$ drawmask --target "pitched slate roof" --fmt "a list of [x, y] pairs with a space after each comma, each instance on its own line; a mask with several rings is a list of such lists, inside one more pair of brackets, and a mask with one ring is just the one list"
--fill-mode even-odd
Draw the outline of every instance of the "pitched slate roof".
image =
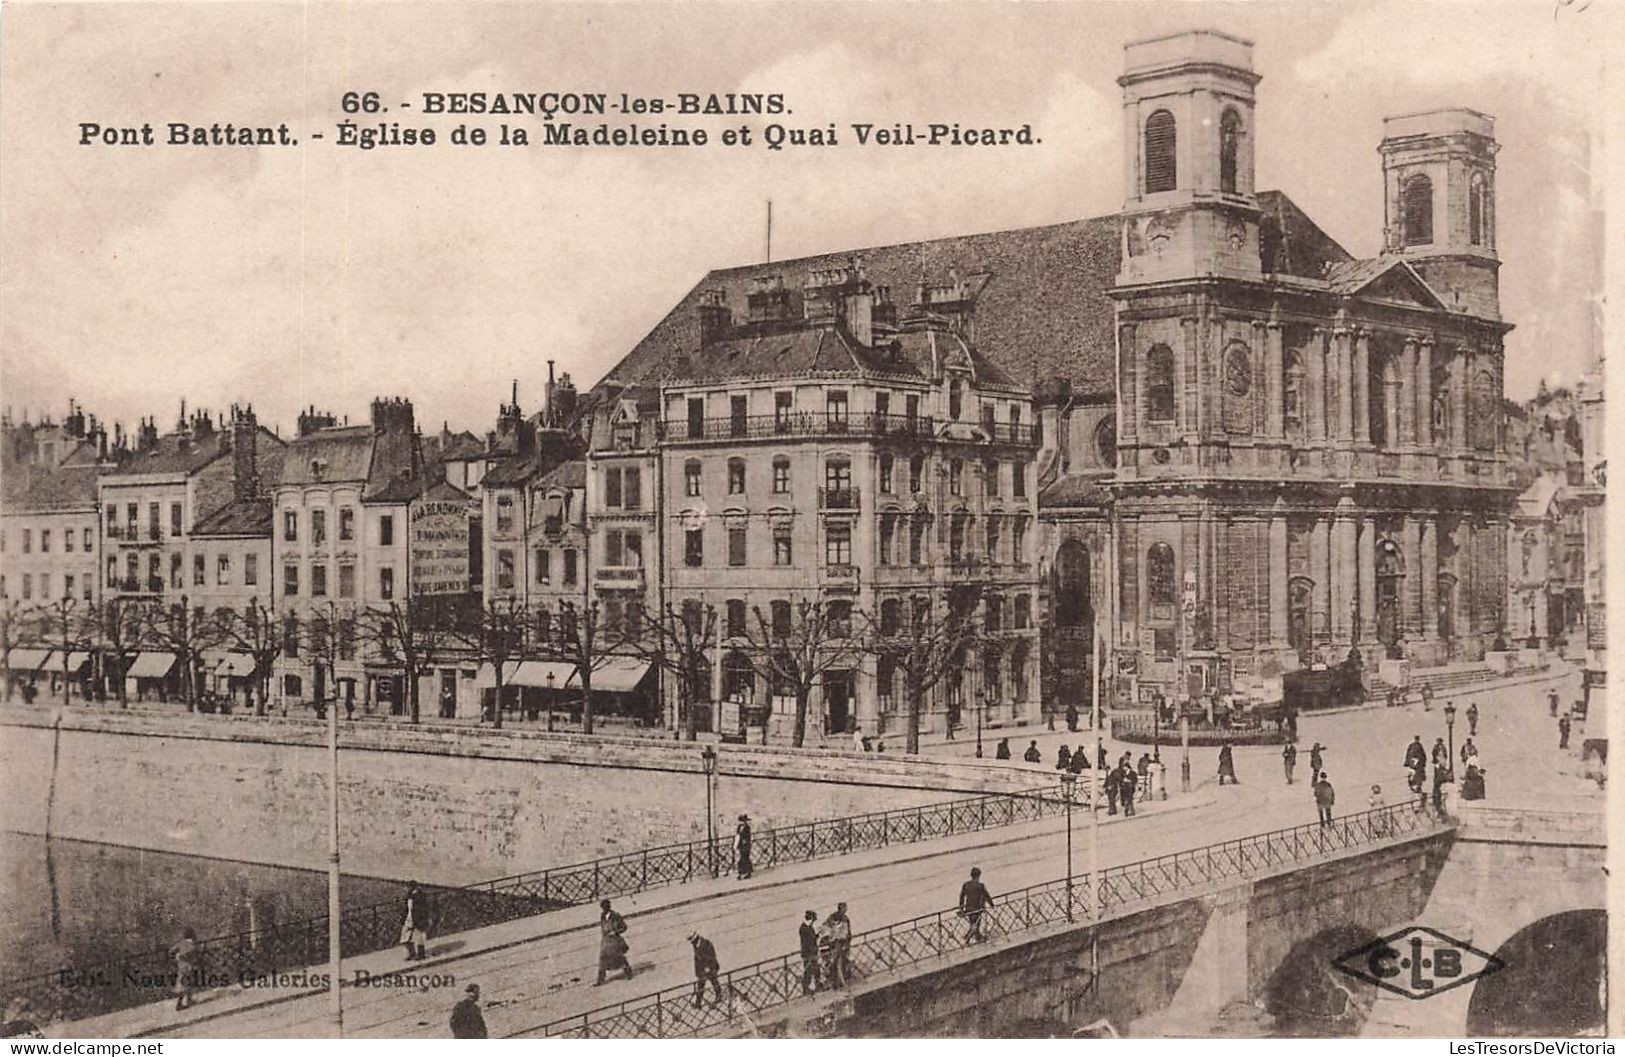
[[273, 513], [271, 500], [263, 498], [234, 499], [219, 509], [198, 521], [193, 529], [193, 536], [269, 536], [272, 528]]
[[393, 429], [376, 431], [370, 426], [351, 426], [316, 430], [291, 442], [285, 452], [280, 484], [297, 486], [343, 482], [363, 482], [363, 501], [404, 502], [419, 494], [427, 482], [416, 433]]
[[4, 501], [7, 512], [37, 512], [94, 509], [98, 506], [97, 490], [98, 468], [94, 465], [60, 465], [55, 467], [23, 466], [7, 470]]
[[200, 438], [172, 433], [159, 437], [151, 450], [134, 454], [118, 466], [109, 470], [110, 477], [158, 474], [195, 474], [229, 449], [226, 431], [216, 431]]
[[585, 478], [586, 464], [584, 460], [576, 459], [561, 464], [545, 475], [537, 483], [537, 489], [561, 488], [580, 489], [585, 488]]
[[[791, 295], [792, 313], [814, 271], [847, 267], [858, 256], [869, 281], [888, 288], [904, 317], [920, 283], [941, 283], [952, 273], [965, 277], [975, 301], [970, 338], [977, 353], [998, 366], [1014, 384], [1032, 387], [1064, 379], [1077, 394], [1107, 394], [1115, 391], [1115, 306], [1106, 292], [1114, 284], [1120, 263], [1119, 215], [1113, 214], [1065, 223], [834, 252], [795, 259], [712, 270], [599, 382], [600, 387], [658, 383], [671, 375], [677, 358], [700, 350], [697, 306], [708, 291], [721, 291], [736, 320], [744, 320], [752, 281], [778, 275]], [[1353, 259], [1283, 193], [1267, 191], [1258, 195], [1262, 216], [1261, 254], [1267, 271], [1320, 280], [1328, 265]]]

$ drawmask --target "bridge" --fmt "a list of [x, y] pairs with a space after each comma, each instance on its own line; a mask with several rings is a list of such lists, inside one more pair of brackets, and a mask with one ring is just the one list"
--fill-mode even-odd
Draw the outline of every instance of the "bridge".
[[[435, 937], [429, 961], [403, 966], [398, 947], [346, 958], [345, 1034], [384, 1037], [444, 1037], [448, 1010], [465, 982], [479, 982], [492, 1033], [511, 1036], [841, 1035], [1061, 1033], [1103, 1016], [1124, 1034], [1213, 1034], [1240, 1010], [1265, 1018], [1235, 1033], [1274, 1031], [1285, 1016], [1324, 1015], [1318, 1033], [1460, 1034], [1468, 1024], [1530, 1022], [1492, 984], [1534, 958], [1553, 931], [1583, 946], [1600, 933], [1603, 882], [1600, 801], [1579, 779], [1556, 781], [1540, 698], [1528, 692], [1476, 697], [1486, 719], [1479, 743], [1496, 764], [1491, 808], [1464, 808], [1460, 824], [1441, 823], [1409, 804], [1345, 813], [1332, 828], [1278, 823], [1314, 817], [1305, 783], [1285, 785], [1272, 752], [1237, 750], [1244, 785], [1216, 788], [1198, 772], [1196, 789], [1100, 825], [1101, 908], [1093, 913], [1086, 881], [1087, 813], [1071, 820], [1076, 855], [1071, 898], [1066, 897], [1067, 817], [1045, 796], [1029, 814], [964, 813], [946, 830], [895, 819], [856, 827], [842, 819], [781, 848], [780, 862], [748, 880], [687, 874], [658, 889], [629, 886], [615, 904], [629, 921], [635, 979], [595, 987], [596, 905], [577, 905]], [[222, 988], [181, 1017], [157, 1004], [68, 1023], [58, 1033], [76, 1036], [303, 1037], [330, 1034], [324, 990], [294, 988], [262, 994]], [[1389, 999], [1327, 970], [1330, 959], [1376, 936], [1408, 924], [1428, 925], [1514, 963], [1502, 973], [1427, 1002]], [[1360, 806], [1362, 782], [1389, 780], [1411, 729], [1431, 722], [1412, 707], [1306, 721], [1303, 736], [1326, 741], [1343, 800]], [[843, 990], [802, 997], [795, 931], [804, 908], [826, 913], [839, 900], [851, 904], [856, 980]], [[997, 899], [987, 943], [963, 944], [963, 923], [946, 911], [971, 864], [980, 866]], [[717, 944], [728, 1003], [693, 1010], [688, 933], [697, 927]], [[381, 980], [403, 972], [455, 976], [456, 988], [353, 985], [355, 969]], [[1565, 796], [1550, 810], [1517, 799], [1516, 772], [1526, 769]], [[1596, 968], [1554, 976], [1582, 995]]]

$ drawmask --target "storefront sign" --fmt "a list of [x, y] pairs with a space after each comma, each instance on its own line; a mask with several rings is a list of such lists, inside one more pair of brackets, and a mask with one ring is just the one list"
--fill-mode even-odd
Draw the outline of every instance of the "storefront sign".
[[472, 506], [462, 501], [427, 500], [411, 505], [411, 522], [412, 594], [417, 595], [442, 595], [468, 593], [472, 588], [469, 579], [469, 517]]

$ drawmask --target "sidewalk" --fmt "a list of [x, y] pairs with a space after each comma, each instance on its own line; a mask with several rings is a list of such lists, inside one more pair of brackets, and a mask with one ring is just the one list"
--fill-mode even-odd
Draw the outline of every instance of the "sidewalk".
[[[810, 896], [790, 902], [773, 894], [833, 878], [956, 857], [975, 850], [1006, 849], [1025, 862], [1024, 848], [1037, 839], [1056, 837], [1067, 830], [1064, 815], [1031, 823], [786, 866], [740, 882], [727, 877], [658, 889], [614, 901], [636, 935], [648, 931], [650, 919], [681, 918], [675, 936], [697, 920], [719, 923], [728, 915], [715, 912], [668, 914], [693, 905], [764, 895], [793, 914]], [[579, 905], [541, 915], [431, 940], [427, 961], [404, 964], [398, 947], [345, 960], [345, 995], [353, 993], [357, 970], [377, 977], [444, 974], [484, 976], [546, 958], [540, 949], [527, 955], [518, 949], [546, 940], [568, 936], [576, 947], [596, 949], [598, 907]], [[319, 1022], [326, 1007], [325, 988], [293, 987], [275, 991], [235, 988], [200, 993], [194, 1006], [178, 1014], [167, 1000], [56, 1026], [48, 1033], [54, 1038], [126, 1038], [223, 1032], [228, 1038], [247, 1018], [254, 1022]], [[1144, 805], [1142, 815], [1148, 822], [1206, 808], [1217, 800], [1217, 791], [1210, 787]], [[303, 999], [321, 1007], [296, 1013], [275, 1009]], [[1102, 815], [1101, 824], [1117, 832], [1128, 819]], [[871, 906], [864, 908], [882, 920], [893, 920], [897, 914]], [[506, 966], [479, 963], [507, 951]], [[590, 994], [583, 1009], [611, 1000]], [[1045, 880], [1057, 872], [1057, 865], [1044, 863]], [[579, 956], [581, 965], [593, 964], [590, 950]], [[835, 897], [825, 894], [814, 904], [822, 908]], [[634, 983], [635, 995], [651, 989]], [[368, 996], [385, 988], [359, 989]], [[1081, 829], [1087, 816], [1072, 820]], [[783, 934], [793, 940], [793, 923]], [[829, 885], [814, 885], [827, 893]]]

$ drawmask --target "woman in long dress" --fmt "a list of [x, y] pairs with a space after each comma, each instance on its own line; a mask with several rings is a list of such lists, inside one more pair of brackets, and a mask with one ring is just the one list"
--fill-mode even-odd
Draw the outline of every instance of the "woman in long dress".
[[426, 940], [427, 912], [422, 893], [416, 881], [410, 883], [407, 893], [405, 914], [400, 934], [399, 942], [406, 947], [406, 958], [409, 961], [426, 959]]

